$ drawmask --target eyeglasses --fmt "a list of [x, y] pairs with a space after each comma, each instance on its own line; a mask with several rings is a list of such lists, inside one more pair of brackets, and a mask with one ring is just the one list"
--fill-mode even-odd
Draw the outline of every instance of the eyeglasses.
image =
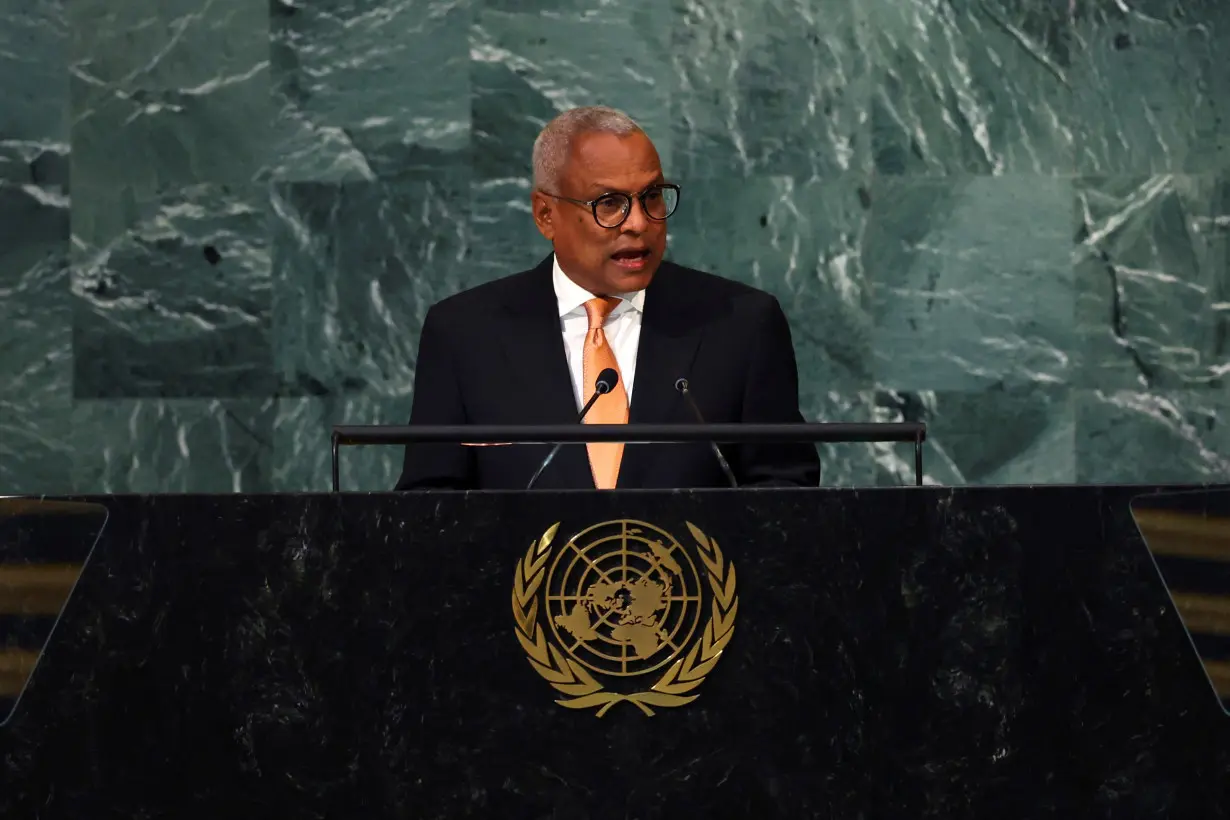
[[632, 195], [620, 192], [607, 193], [593, 200], [586, 201], [543, 192], [548, 196], [590, 208], [598, 225], [605, 228], [616, 228], [623, 224], [630, 213], [633, 198], [639, 199], [646, 217], [654, 221], [665, 221], [675, 210], [678, 204], [680, 193], [679, 185], [664, 183], [651, 186], [638, 194]]

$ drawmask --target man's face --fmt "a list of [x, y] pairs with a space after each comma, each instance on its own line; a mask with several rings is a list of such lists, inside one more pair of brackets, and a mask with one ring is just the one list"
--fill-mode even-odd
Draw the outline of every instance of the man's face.
[[575, 139], [560, 182], [560, 190], [549, 193], [587, 202], [613, 192], [633, 195], [632, 206], [624, 222], [613, 229], [598, 224], [590, 207], [550, 197], [535, 190], [532, 199], [535, 221], [540, 231], [552, 244], [561, 267], [577, 284], [598, 296], [638, 291], [648, 286], [663, 258], [666, 242], [666, 222], [650, 220], [636, 195], [652, 185], [664, 181], [660, 161], [653, 143], [642, 132], [623, 137], [605, 133], [586, 133]]

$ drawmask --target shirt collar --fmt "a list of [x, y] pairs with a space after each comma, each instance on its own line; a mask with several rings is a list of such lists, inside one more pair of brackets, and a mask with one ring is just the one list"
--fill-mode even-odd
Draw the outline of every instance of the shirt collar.
[[[563, 317], [576, 311], [583, 310], [583, 304], [595, 296], [578, 285], [565, 274], [559, 264], [558, 258], [553, 255], [553, 284], [558, 304], [559, 316]], [[612, 294], [622, 300], [612, 313], [621, 312], [630, 308], [642, 312], [645, 294], [643, 290], [622, 294]]]

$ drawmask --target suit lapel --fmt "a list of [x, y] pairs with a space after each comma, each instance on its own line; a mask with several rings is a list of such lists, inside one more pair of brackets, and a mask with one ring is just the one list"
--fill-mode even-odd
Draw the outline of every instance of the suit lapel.
[[[510, 370], [515, 376], [512, 383], [520, 386], [520, 396], [509, 396], [509, 402], [523, 402], [527, 408], [515, 423], [554, 424], [576, 423], [578, 412], [560, 329], [557, 301], [552, 283], [552, 257], [527, 274], [526, 286], [512, 289], [506, 301], [502, 321], [504, 325], [495, 336], [503, 350]], [[550, 480], [552, 474], [564, 481], [567, 487], [594, 487], [585, 449], [582, 445], [564, 445], [545, 474], [541, 486], [557, 485], [560, 481]]]
[[[674, 385], [679, 378], [686, 377], [697, 351], [705, 326], [703, 313], [679, 286], [672, 265], [664, 262], [646, 292], [636, 364], [635, 381], [629, 416], [630, 423], [666, 423], [674, 420], [683, 401]], [[662, 449], [653, 445], [628, 445], [625, 450], [617, 486], [621, 488], [635, 488], [641, 486], [655, 456]]]

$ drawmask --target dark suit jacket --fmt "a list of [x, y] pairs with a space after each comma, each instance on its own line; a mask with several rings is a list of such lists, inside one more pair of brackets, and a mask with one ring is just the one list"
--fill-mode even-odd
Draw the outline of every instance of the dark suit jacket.
[[[646, 292], [629, 423], [687, 423], [695, 421], [674, 383], [684, 376], [706, 422], [799, 422], [797, 367], [787, 320], [774, 296], [741, 284], [664, 261]], [[576, 423], [578, 410], [568, 368], [552, 278], [552, 256], [534, 269], [486, 284], [441, 301], [429, 310], [419, 341], [411, 425]], [[550, 449], [550, 445], [528, 444], [482, 447], [422, 443], [406, 447], [404, 470], [396, 489], [523, 489]], [[730, 486], [708, 444], [627, 444], [617, 488], [697, 488]], [[740, 485], [818, 485], [820, 467], [814, 444], [724, 445], [723, 450]], [[573, 489], [594, 488], [584, 444], [565, 444], [534, 487]]]

